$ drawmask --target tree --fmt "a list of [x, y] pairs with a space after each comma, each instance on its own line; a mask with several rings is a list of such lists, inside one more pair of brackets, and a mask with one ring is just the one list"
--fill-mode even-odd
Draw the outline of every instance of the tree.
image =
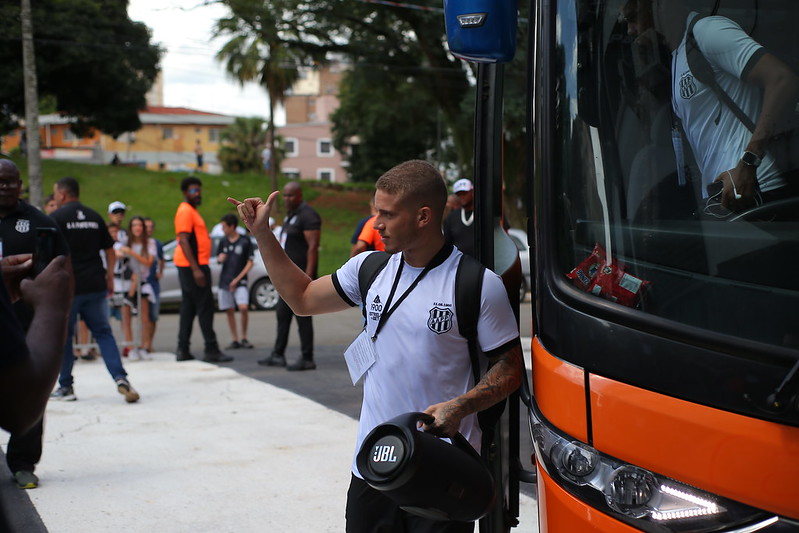
[[[37, 0], [32, 7], [39, 96], [56, 98], [58, 112], [75, 119], [73, 130], [80, 135], [94, 128], [114, 136], [141, 128], [137, 112], [145, 106], [145, 96], [157, 74], [161, 50], [150, 42], [150, 31], [144, 24], [131, 21], [127, 14], [127, 0]], [[23, 81], [19, 3], [4, 2], [0, 10], [0, 22], [5, 31], [6, 46], [0, 47], [0, 64], [4, 64], [4, 76], [0, 78], [0, 120], [13, 122], [24, 112]]]
[[223, 144], [218, 151], [217, 156], [225, 172], [238, 173], [248, 171], [257, 171], [261, 169], [261, 148], [264, 144], [266, 139], [266, 122], [258, 117], [245, 118], [237, 117], [232, 125], [224, 129], [220, 135]]
[[269, 117], [267, 141], [271, 152], [270, 178], [273, 190], [277, 190], [278, 162], [276, 156], [276, 138], [274, 118], [276, 105], [282, 103], [285, 95], [299, 77], [298, 66], [309, 58], [308, 54], [287, 45], [279, 36], [281, 30], [279, 14], [285, 3], [279, 0], [272, 1], [270, 7], [265, 4], [246, 0], [226, 0], [225, 3], [231, 11], [231, 16], [218, 20], [214, 36], [228, 36], [232, 38], [217, 52], [217, 60], [224, 62], [227, 72], [240, 83], [254, 81], [266, 89], [269, 97]]
[[[465, 170], [471, 166], [472, 141], [471, 128], [463, 128], [460, 103], [470, 88], [466, 69], [461, 62], [447, 52], [440, 0], [418, 0], [413, 2], [422, 9], [414, 9], [361, 2], [347, 2], [344, 10], [339, 0], [317, 0], [310, 2], [299, 0], [264, 0], [257, 2], [242, 0], [221, 0], [226, 4], [256, 3], [269, 21], [273, 36], [297, 57], [321, 59], [331, 55], [350, 59], [354, 65], [374, 69], [389, 69], [399, 83], [406, 77], [413, 77], [416, 91], [403, 96], [422, 102], [435, 102], [428, 110], [434, 115], [440, 113], [448, 135], [454, 142], [457, 166]], [[386, 109], [396, 105], [396, 101], [379, 99], [376, 103], [382, 103]], [[234, 16], [241, 16], [237, 10], [232, 9]], [[344, 120], [344, 115], [340, 113], [337, 120]], [[366, 140], [359, 134], [362, 144]]]
[[[372, 182], [383, 173], [400, 162], [410, 159], [424, 159], [437, 142], [436, 135], [437, 106], [419, 86], [421, 82], [418, 77], [397, 74], [391, 69], [357, 65], [346, 73], [339, 88], [340, 107], [332, 114], [334, 147], [343, 152], [348, 145], [352, 147], [349, 170], [352, 180], [360, 182]], [[351, 143], [355, 135], [359, 139], [357, 143]]]

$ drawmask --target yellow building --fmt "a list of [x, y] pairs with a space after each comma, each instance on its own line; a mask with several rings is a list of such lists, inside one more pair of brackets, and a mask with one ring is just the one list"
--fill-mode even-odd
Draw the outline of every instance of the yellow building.
[[[202, 171], [213, 173], [221, 171], [216, 155], [220, 145], [220, 132], [235, 121], [233, 117], [179, 107], [148, 106], [138, 114], [142, 125], [138, 131], [123, 134], [116, 138], [97, 132], [86, 138], [77, 137], [69, 129], [70, 119], [56, 114], [40, 116], [40, 134], [43, 158], [61, 159], [110, 164], [116, 158], [120, 164], [144, 166], [149, 169], [182, 170], [198, 170], [198, 152], [202, 153]], [[22, 143], [22, 129], [2, 138], [2, 151], [8, 152]]]

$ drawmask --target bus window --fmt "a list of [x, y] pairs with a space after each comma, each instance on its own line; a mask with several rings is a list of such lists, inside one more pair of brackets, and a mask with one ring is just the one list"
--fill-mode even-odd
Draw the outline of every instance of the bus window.
[[[560, 48], [554, 59], [554, 166], [561, 177], [555, 180], [557, 207], [557, 267], [574, 289], [655, 317], [737, 338], [799, 350], [799, 217], [799, 175], [779, 165], [776, 156], [752, 143], [753, 135], [710, 86], [697, 78], [686, 63], [686, 27], [691, 27], [696, 45], [709, 62], [719, 84], [758, 123], [770, 89], [768, 73], [784, 67], [788, 82], [799, 84], [796, 74], [799, 39], [791, 21], [799, 20], [799, 4], [792, 0], [760, 1], [619, 0], [603, 2], [560, 2], [555, 39]], [[795, 129], [798, 99], [795, 92], [780, 96], [776, 117], [765, 129]], [[722, 179], [733, 210], [723, 209], [712, 190], [715, 179]], [[752, 150], [753, 159], [746, 161], [745, 152]]]

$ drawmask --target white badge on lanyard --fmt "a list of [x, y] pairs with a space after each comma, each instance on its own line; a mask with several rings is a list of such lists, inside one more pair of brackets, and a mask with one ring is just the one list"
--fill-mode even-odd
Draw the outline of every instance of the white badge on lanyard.
[[374, 342], [366, 330], [362, 330], [361, 332], [345, 351], [344, 354], [353, 385], [355, 385], [372, 365], [376, 362], [377, 354]]

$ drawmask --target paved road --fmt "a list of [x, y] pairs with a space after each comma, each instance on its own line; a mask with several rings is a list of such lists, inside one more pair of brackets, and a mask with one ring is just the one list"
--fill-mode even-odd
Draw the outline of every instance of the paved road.
[[[361, 315], [357, 307], [343, 312], [314, 317], [315, 357], [318, 367], [316, 371], [300, 372], [288, 372], [283, 369], [259, 366], [256, 362], [270, 354], [276, 328], [274, 312], [263, 311], [250, 313], [250, 340], [255, 346], [254, 350], [232, 350], [227, 353], [235, 357], [234, 362], [224, 365], [244, 375], [293, 392], [355, 419], [359, 417], [362, 396], [360, 385], [353, 388], [342, 354], [360, 328]], [[157, 351], [173, 351], [177, 332], [178, 315], [174, 313], [163, 314], [157, 332], [154, 347]], [[520, 453], [523, 465], [529, 465], [532, 449], [526, 409], [520, 409]], [[215, 316], [215, 330], [222, 346], [229, 345], [231, 338], [225, 315], [219, 312]], [[531, 306], [529, 300], [521, 306], [520, 330], [522, 337], [528, 339], [531, 335]], [[289, 363], [300, 356], [297, 328], [293, 323], [286, 356]], [[200, 355], [203, 343], [199, 330], [195, 328], [192, 338], [195, 355]], [[534, 497], [535, 486], [522, 485], [521, 492]], [[525, 342], [526, 363], [529, 369], [529, 342]]]
[[[200, 362], [176, 363], [172, 354], [178, 319], [175, 313], [163, 315], [156, 338], [155, 361], [126, 363], [130, 378], [142, 393], [142, 401], [132, 407], [120, 400], [100, 362], [80, 363], [75, 367], [77, 402], [52, 402], [48, 407], [44, 456], [39, 468], [43, 486], [33, 491], [20, 491], [9, 481], [0, 485], [0, 498], [15, 522], [12, 532], [55, 533], [79, 530], [94, 533], [124, 528], [131, 532], [162, 530], [181, 532], [217, 531], [342, 531], [342, 510], [361, 391], [351, 385], [341, 354], [361, 322], [357, 309], [316, 319], [317, 371], [294, 373], [257, 366], [256, 360], [268, 354], [275, 328], [273, 312], [253, 313], [250, 339], [257, 349], [230, 351], [237, 361], [227, 365], [211, 365]], [[520, 531], [537, 531], [534, 499], [523, 497]], [[230, 341], [224, 315], [216, 314], [216, 328], [223, 345]], [[298, 354], [296, 334], [293, 330], [288, 359]], [[193, 345], [202, 346], [200, 332], [194, 332]]]

